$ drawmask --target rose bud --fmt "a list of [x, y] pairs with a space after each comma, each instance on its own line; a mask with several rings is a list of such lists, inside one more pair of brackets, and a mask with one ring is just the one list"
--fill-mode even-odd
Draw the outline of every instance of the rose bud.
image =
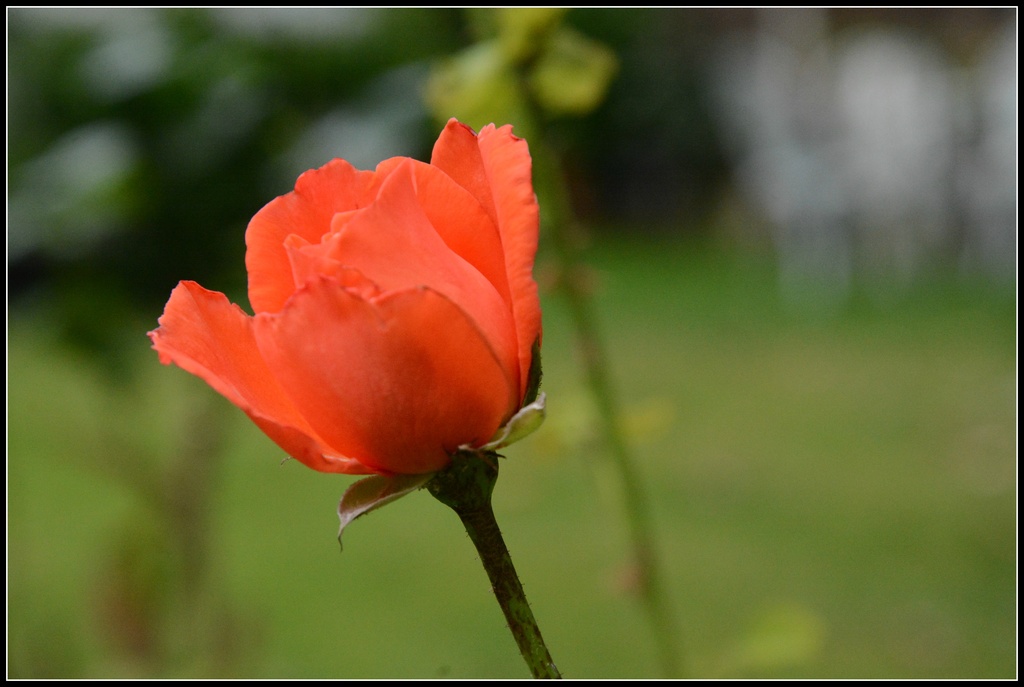
[[535, 393], [535, 359], [541, 336], [541, 311], [532, 269], [538, 240], [538, 209], [531, 181], [531, 161], [526, 142], [512, 135], [510, 126], [483, 128], [479, 135], [453, 119], [447, 124], [434, 147], [430, 164], [402, 157], [385, 160], [373, 171], [359, 171], [340, 158], [300, 176], [293, 191], [272, 201], [254, 216], [246, 232], [249, 301], [255, 313], [252, 317], [222, 295], [185, 280], [174, 289], [157, 329], [149, 334], [163, 364], [173, 363], [196, 375], [244, 411], [286, 453], [317, 471], [357, 474], [424, 474], [444, 468], [458, 447], [491, 447], [510, 434], [508, 424]]

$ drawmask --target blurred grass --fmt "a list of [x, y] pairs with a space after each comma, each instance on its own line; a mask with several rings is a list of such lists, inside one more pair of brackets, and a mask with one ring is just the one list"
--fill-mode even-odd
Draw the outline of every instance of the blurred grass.
[[[694, 674], [712, 677], [1014, 677], [1016, 656], [1016, 459], [1015, 304], [1013, 292], [944, 277], [888, 297], [863, 296], [841, 315], [803, 315], [782, 307], [768, 263], [664, 241], [601, 238], [591, 250], [603, 323], [632, 441], [649, 491], [673, 597]], [[355, 523], [338, 553], [334, 507], [351, 478], [318, 474], [282, 456], [241, 414], [183, 371], [158, 365], [143, 336], [158, 314], [140, 322], [132, 378], [113, 381], [93, 362], [61, 346], [44, 311], [11, 313], [9, 338], [8, 537], [8, 652], [10, 677], [526, 677], [526, 673], [468, 540], [454, 517], [425, 494], [416, 494]], [[509, 449], [495, 496], [495, 510], [552, 653], [567, 678], [657, 677], [648, 627], [629, 595], [630, 571], [622, 568], [624, 536], [613, 491], [605, 488], [604, 465], [561, 305], [545, 301], [545, 377], [550, 419], [536, 435]], [[218, 433], [200, 458], [212, 464], [195, 472], [211, 490], [209, 510], [200, 522], [209, 550], [201, 577], [184, 590], [159, 490], [175, 466], [193, 459], [196, 434]]]

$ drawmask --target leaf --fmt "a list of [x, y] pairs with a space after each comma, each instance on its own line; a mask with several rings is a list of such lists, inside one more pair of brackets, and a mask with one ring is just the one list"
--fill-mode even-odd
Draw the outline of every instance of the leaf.
[[542, 51], [548, 37], [558, 26], [567, 12], [568, 8], [538, 7], [503, 8], [492, 11], [503, 55], [512, 63], [529, 60], [532, 56]]
[[529, 139], [530, 133], [524, 123], [528, 118], [521, 88], [514, 72], [503, 56], [496, 39], [475, 44], [450, 58], [436, 63], [427, 84], [426, 100], [435, 117], [443, 122], [452, 116], [478, 130], [486, 124], [512, 122], [516, 127], [516, 135]]
[[433, 477], [434, 473], [399, 475], [391, 477], [376, 475], [357, 481], [348, 488], [339, 502], [338, 511], [340, 526], [338, 535], [339, 545], [345, 528], [358, 517], [398, 499], [422, 487]]
[[530, 78], [530, 84], [537, 100], [545, 110], [557, 114], [584, 115], [595, 109], [604, 99], [608, 87], [618, 68], [618, 62], [614, 52], [602, 44], [592, 40], [570, 29], [560, 29], [552, 38], [547, 50], [542, 53]]

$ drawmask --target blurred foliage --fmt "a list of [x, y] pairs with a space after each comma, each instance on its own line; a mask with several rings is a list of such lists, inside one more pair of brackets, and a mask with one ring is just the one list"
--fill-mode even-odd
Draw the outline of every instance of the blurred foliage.
[[436, 118], [443, 121], [454, 116], [478, 129], [490, 122], [514, 122], [518, 124], [517, 133], [528, 140], [535, 137], [532, 107], [554, 115], [585, 115], [597, 108], [603, 101], [617, 66], [617, 59], [609, 48], [561, 24], [566, 10], [551, 8], [479, 10], [471, 13], [480, 40], [462, 52], [445, 60], [432, 76], [427, 88], [427, 97]]
[[[468, 41], [459, 12], [443, 10], [376, 10], [14, 9], [9, 11], [9, 258], [11, 304], [33, 303], [56, 309], [71, 341], [97, 348], [114, 346], [127, 332], [110, 318], [116, 306], [155, 312], [179, 278], [216, 286], [244, 304], [243, 235], [246, 222], [269, 199], [289, 190], [298, 174], [340, 155], [365, 168], [391, 155], [427, 156], [436, 133], [420, 103], [429, 62], [457, 52]], [[614, 45], [622, 57], [623, 75], [596, 116], [555, 130], [569, 157], [586, 212], [622, 210], [637, 165], [698, 165], [688, 176], [714, 185], [724, 169], [715, 152], [706, 117], [693, 119], [697, 73], [672, 69], [673, 88], [659, 88], [654, 79], [666, 69], [639, 66], [636, 58], [654, 47], [642, 38], [665, 21], [658, 13], [572, 11], [549, 41], [535, 68], [534, 89], [555, 111], [576, 112], [593, 108], [615, 68], [615, 57], [599, 44]], [[504, 27], [500, 49], [485, 48], [460, 60], [456, 81], [483, 79], [491, 106], [509, 93], [490, 65], [504, 52], [525, 50], [546, 22], [563, 21], [561, 10], [496, 12]], [[670, 107], [627, 91], [639, 84], [677, 99]], [[670, 22], [684, 29], [699, 16], [671, 13]], [[657, 203], [694, 205], [674, 191]], [[584, 39], [573, 25], [585, 26], [595, 40]], [[509, 121], [516, 122], [515, 103], [508, 104]], [[476, 32], [497, 31], [476, 21]], [[691, 52], [672, 63], [685, 66]], [[709, 160], [719, 171], [706, 175]]]
[[[346, 153], [336, 140], [325, 140], [310, 160], [306, 137], [334, 113], [352, 115], [346, 134], [358, 136], [361, 120], [388, 106], [373, 89], [402, 87], [385, 81], [385, 75], [408, 81], [399, 68], [452, 48], [457, 40], [454, 18], [444, 11], [332, 11], [314, 12], [211, 10], [19, 10], [10, 10], [9, 53], [11, 147], [9, 151], [10, 185], [9, 275], [13, 303], [46, 298], [77, 343], [101, 339], [106, 346], [127, 334], [101, 313], [118, 303], [156, 313], [174, 284], [182, 277], [216, 285], [244, 303], [243, 236], [246, 222], [267, 200], [288, 190], [300, 171]], [[412, 99], [411, 116], [389, 121], [401, 130], [389, 154], [420, 154], [429, 132]]]
[[[442, 109], [446, 98], [463, 98], [457, 109], [473, 110], [472, 97], [515, 124], [524, 119], [507, 66], [510, 60], [530, 60], [529, 89], [546, 113], [552, 145], [565, 162], [577, 211], [588, 223], [630, 227], [631, 232], [683, 235], [718, 233], [741, 245], [765, 248], [765, 220], [733, 184], [735, 133], [725, 127], [715, 96], [721, 77], [713, 68], [730, 40], [755, 44], [758, 30], [769, 35], [775, 20], [794, 13], [696, 10], [615, 10], [538, 8], [464, 12], [435, 9], [15, 9], [8, 12], [9, 151], [8, 288], [12, 305], [30, 304], [55, 309], [70, 341], [111, 354], [128, 332], [122, 325], [132, 309], [155, 312], [179, 278], [190, 278], [215, 287], [244, 304], [243, 237], [246, 221], [269, 199], [289, 190], [300, 173], [339, 155], [364, 168], [394, 154], [426, 158], [437, 131], [421, 102], [425, 90]], [[807, 24], [837, 33], [883, 23], [927, 33], [964, 65], [970, 67], [1004, 25], [1006, 12], [821, 12]], [[428, 84], [429, 65], [447, 59], [447, 72]]]

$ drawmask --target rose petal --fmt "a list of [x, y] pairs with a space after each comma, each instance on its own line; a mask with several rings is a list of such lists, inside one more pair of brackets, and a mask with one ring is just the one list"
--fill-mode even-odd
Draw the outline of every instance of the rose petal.
[[443, 468], [449, 461], [448, 454], [462, 444], [479, 445], [488, 440], [516, 406], [515, 387], [474, 322], [455, 303], [426, 287], [391, 293], [371, 303], [340, 287], [330, 278], [321, 278], [300, 289], [279, 314], [263, 314], [255, 317], [255, 337], [269, 369], [296, 404], [297, 409], [326, 442], [378, 472], [404, 474], [430, 472]]
[[[331, 277], [343, 287], [356, 292], [365, 300], [380, 295], [381, 289], [360, 271], [346, 266], [329, 255], [329, 246], [325, 244], [308, 244], [300, 237], [292, 235], [286, 239], [285, 246], [291, 267], [296, 290], [313, 280], [322, 276]], [[345, 213], [339, 213], [336, 218], [343, 217]]]
[[480, 272], [448, 247], [427, 217], [418, 200], [413, 163], [409, 161], [392, 172], [384, 182], [375, 203], [346, 222], [343, 228], [325, 242], [329, 256], [345, 266], [355, 268], [386, 292], [420, 286], [428, 286], [447, 297], [473, 319], [518, 387], [520, 383], [516, 329], [507, 303]]
[[496, 210], [494, 193], [485, 168], [482, 154], [475, 134], [472, 129], [453, 118], [449, 120], [434, 146], [430, 164], [443, 171], [473, 195], [497, 225], [498, 215]]
[[531, 274], [537, 247], [539, 211], [532, 185], [532, 163], [526, 142], [512, 135], [510, 126], [496, 128], [492, 125], [485, 126], [477, 137], [468, 127], [453, 119], [448, 122], [434, 148], [431, 163], [469, 191], [492, 216], [501, 236], [517, 331], [520, 378], [520, 395], [525, 394], [532, 349], [541, 332], [541, 314], [537, 286]]
[[323, 167], [303, 173], [296, 182], [294, 191], [275, 199], [262, 208], [249, 223], [245, 238], [247, 249], [245, 261], [249, 277], [249, 299], [254, 312], [278, 312], [295, 290], [289, 259], [284, 247], [286, 238], [294, 234], [311, 243], [319, 243], [322, 237], [330, 228], [331, 220], [336, 213], [354, 210], [370, 204], [380, 183], [375, 172], [357, 170], [344, 160], [336, 159]]
[[161, 326], [148, 334], [164, 365], [173, 363], [202, 379], [240, 408], [272, 439], [291, 456], [319, 471], [364, 474], [371, 472], [366, 466], [328, 447], [299, 413], [285, 392], [276, 382], [257, 348], [252, 329], [253, 320], [220, 293], [209, 291], [193, 282], [183, 281], [174, 290], [159, 322]]
[[417, 198], [426, 216], [447, 246], [483, 274], [498, 292], [511, 310], [512, 303], [500, 234], [491, 216], [468, 191], [439, 169], [425, 163], [412, 161]]

